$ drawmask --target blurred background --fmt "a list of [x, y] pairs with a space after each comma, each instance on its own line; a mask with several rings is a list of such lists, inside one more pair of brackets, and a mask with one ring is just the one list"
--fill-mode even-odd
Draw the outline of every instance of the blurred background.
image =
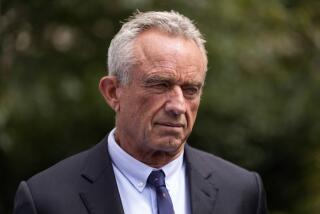
[[193, 146], [213, 153], [249, 169], [259, 172], [263, 179], [267, 193], [270, 213], [277, 214], [319, 213], [320, 205], [320, 0], [187, 0], [94, 0], [90, 1], [70, 0], [41, 1], [37, 0], [1, 0], [0, 18], [0, 214], [12, 213], [13, 199], [18, 183], [64, 158], [94, 145], [114, 126], [114, 115], [104, 102], [98, 91], [98, 79], [106, 74], [105, 64], [107, 48], [111, 39], [121, 26], [121, 22], [138, 9], [142, 11], [153, 10], [176, 10], [194, 20], [206, 39], [209, 61], [209, 70], [196, 125], [189, 141]]

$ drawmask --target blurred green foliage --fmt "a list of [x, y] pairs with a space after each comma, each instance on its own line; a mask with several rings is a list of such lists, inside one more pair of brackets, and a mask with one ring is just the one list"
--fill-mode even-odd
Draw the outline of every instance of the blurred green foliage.
[[263, 177], [268, 196], [268, 202], [271, 213], [280, 214], [317, 213], [320, 209], [320, 53], [320, 0], [271, 0], [267, 1], [251, 0], [177, 0], [173, 1], [165, 0], [97, 0], [91, 1], [69, 0], [44, 1], [34, 0], [25, 1], [13, 0], [2, 0], [0, 10], [0, 201], [0, 213], [11, 213], [14, 195], [18, 182], [68, 156], [96, 144], [114, 125], [114, 114], [103, 101], [98, 91], [98, 81], [105, 73], [106, 50], [111, 39], [121, 26], [119, 20], [125, 20], [134, 10], [176, 10], [194, 20], [207, 39], [207, 47], [209, 59], [209, 68], [202, 102], [198, 115], [197, 124], [189, 141], [195, 146], [225, 158], [249, 169], [258, 171]]

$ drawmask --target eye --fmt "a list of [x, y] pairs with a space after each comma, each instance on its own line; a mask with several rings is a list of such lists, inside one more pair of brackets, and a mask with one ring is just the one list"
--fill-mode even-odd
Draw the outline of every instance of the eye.
[[199, 93], [200, 92], [200, 88], [195, 86], [187, 86], [182, 88], [184, 95], [188, 98], [192, 98], [196, 97]]
[[156, 80], [153, 79], [149, 80], [144, 83], [144, 87], [147, 89], [153, 90], [153, 91], [157, 92], [161, 92], [161, 93], [166, 91], [170, 89], [171, 85], [169, 81], [161, 80]]
[[168, 89], [170, 87], [169, 83], [165, 82], [157, 82], [159, 83], [155, 83], [150, 87], [157, 89]]

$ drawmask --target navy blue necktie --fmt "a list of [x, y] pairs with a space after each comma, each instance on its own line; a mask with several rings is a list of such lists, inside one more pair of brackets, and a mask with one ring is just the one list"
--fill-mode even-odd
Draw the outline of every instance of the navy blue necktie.
[[161, 170], [157, 170], [159, 171], [152, 171], [149, 176], [147, 181], [151, 186], [155, 188], [157, 200], [158, 214], [174, 214], [174, 211], [172, 202], [168, 191], [165, 184], [165, 175], [163, 171]]

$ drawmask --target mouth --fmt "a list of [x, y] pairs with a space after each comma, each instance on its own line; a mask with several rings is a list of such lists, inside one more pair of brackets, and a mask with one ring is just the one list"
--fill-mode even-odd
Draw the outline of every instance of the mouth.
[[156, 123], [155, 124], [155, 125], [160, 126], [162, 126], [170, 128], [183, 128], [186, 126], [182, 123], [178, 123], [166, 122], [158, 122]]

